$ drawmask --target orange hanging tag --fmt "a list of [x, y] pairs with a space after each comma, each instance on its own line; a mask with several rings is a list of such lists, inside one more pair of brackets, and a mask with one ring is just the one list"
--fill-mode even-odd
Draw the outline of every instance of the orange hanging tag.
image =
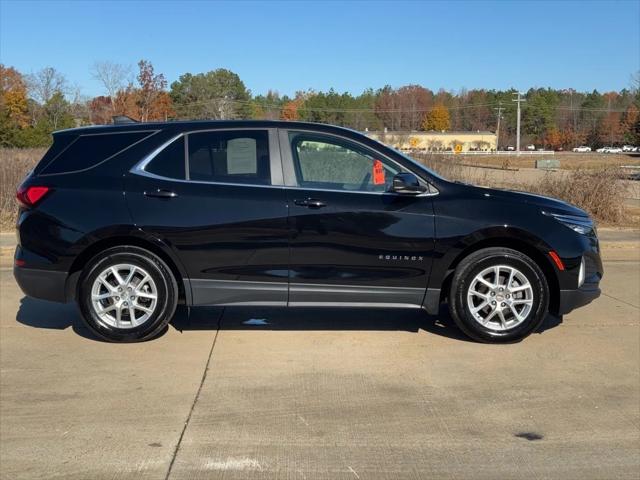
[[380, 160], [374, 160], [373, 167], [373, 181], [374, 185], [381, 185], [385, 184], [385, 174], [383, 165]]

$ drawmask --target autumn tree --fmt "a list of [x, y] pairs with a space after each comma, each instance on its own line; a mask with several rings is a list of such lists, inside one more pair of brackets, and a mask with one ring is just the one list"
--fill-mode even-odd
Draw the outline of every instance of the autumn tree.
[[107, 96], [96, 96], [89, 102], [90, 122], [94, 124], [102, 125], [110, 123], [114, 113], [111, 98]]
[[376, 113], [382, 121], [383, 125], [392, 130], [408, 130], [410, 131], [419, 129], [424, 116], [424, 112], [433, 104], [433, 92], [419, 85], [408, 85], [396, 89], [386, 86], [378, 91], [377, 98], [374, 103]]
[[294, 121], [292, 120], [297, 120], [300, 118], [298, 110], [302, 103], [302, 99], [296, 99], [286, 103], [283, 107], [280, 118], [283, 120]]
[[18, 71], [11, 67], [6, 67], [0, 63], [0, 111], [2, 115], [19, 127], [25, 127], [28, 123], [27, 100], [27, 90], [25, 82], [22, 76]]
[[152, 63], [146, 60], [141, 60], [138, 64], [138, 73], [136, 77], [136, 83], [127, 82], [128, 68], [122, 65], [106, 62], [94, 64], [92, 71], [93, 76], [101, 82], [108, 95], [96, 97], [89, 102], [91, 118], [93, 122], [102, 124], [109, 123], [113, 115], [123, 115], [139, 121], [151, 121], [160, 120], [165, 121], [175, 115], [171, 98], [166, 90], [167, 82], [163, 74], [155, 72]]
[[450, 117], [448, 109], [443, 104], [439, 104], [425, 114], [422, 124], [422, 129], [426, 131], [447, 131], [450, 127]]
[[151, 120], [166, 120], [171, 109], [170, 99], [167, 95], [163, 95], [167, 85], [167, 82], [163, 74], [155, 74], [153, 65], [148, 61], [144, 60], [140, 60], [138, 64], [139, 71], [137, 78], [139, 87], [137, 93], [137, 103], [139, 110], [139, 119], [144, 122]]
[[118, 91], [113, 102], [114, 108], [113, 114], [127, 116], [135, 120], [140, 120], [140, 113], [138, 103], [138, 92], [132, 84], [128, 84], [124, 89]]
[[170, 96], [167, 91], [163, 91], [159, 93], [154, 102], [153, 102], [149, 111], [149, 116], [148, 120], [155, 121], [166, 121], [170, 118], [175, 116], [175, 111], [173, 107], [173, 102]]
[[29, 117], [28, 113], [27, 92], [25, 81], [20, 73], [12, 67], [6, 67], [0, 63], [0, 146], [14, 146], [17, 133], [28, 126]]
[[544, 137], [544, 145], [552, 149], [553, 150], [557, 150], [563, 146], [563, 137], [560, 131], [554, 126], [548, 129]]

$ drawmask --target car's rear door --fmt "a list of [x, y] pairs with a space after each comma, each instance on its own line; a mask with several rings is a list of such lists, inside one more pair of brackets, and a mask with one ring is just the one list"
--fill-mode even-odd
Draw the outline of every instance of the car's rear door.
[[290, 273], [289, 304], [294, 305], [325, 303], [364, 305], [422, 305], [431, 266], [434, 246], [434, 224], [432, 198], [429, 192], [416, 196], [388, 193], [394, 174], [406, 170], [380, 153], [351, 139], [308, 131], [281, 131], [280, 140], [289, 205], [290, 253]]
[[285, 306], [287, 299], [288, 254], [287, 208], [276, 129], [242, 128], [235, 129], [184, 132], [172, 139], [133, 168], [126, 180], [126, 198], [135, 224], [170, 247], [181, 262], [189, 277], [185, 290], [191, 293], [191, 303], [195, 305], [226, 305], [250, 302]]

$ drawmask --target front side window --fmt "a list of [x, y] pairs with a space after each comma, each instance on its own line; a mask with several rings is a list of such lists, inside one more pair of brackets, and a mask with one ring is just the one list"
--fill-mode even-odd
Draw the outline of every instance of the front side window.
[[249, 130], [247, 131], [229, 131], [192, 133], [188, 135], [188, 151], [189, 179], [199, 181], [246, 184], [270, 185], [271, 181], [268, 142], [268, 131]]
[[292, 132], [289, 134], [298, 185], [307, 188], [370, 192], [384, 192], [389, 190], [392, 185], [393, 176], [403, 170], [396, 165], [384, 158], [380, 158], [375, 152], [339, 139], [324, 136]]

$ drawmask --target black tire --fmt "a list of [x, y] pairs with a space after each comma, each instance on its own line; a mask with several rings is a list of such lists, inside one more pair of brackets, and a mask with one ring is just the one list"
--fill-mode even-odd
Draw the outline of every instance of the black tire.
[[[176, 281], [170, 269], [163, 260], [151, 252], [135, 246], [118, 246], [106, 250], [90, 260], [85, 267], [79, 279], [76, 300], [83, 318], [90, 330], [103, 339], [113, 342], [137, 342], [147, 340], [155, 337], [164, 329], [174, 316], [178, 299], [178, 287]], [[149, 318], [140, 325], [128, 328], [117, 328], [106, 323], [97, 314], [92, 304], [92, 287], [99, 274], [112, 265], [127, 264], [142, 268], [150, 275], [157, 289], [157, 302]]]
[[[526, 337], [536, 330], [544, 320], [548, 310], [549, 300], [549, 290], [545, 275], [537, 264], [525, 254], [508, 248], [494, 247], [478, 250], [462, 260], [454, 272], [449, 295], [449, 307], [451, 315], [457, 326], [468, 336], [477, 341], [488, 343], [510, 343], [519, 341]], [[467, 302], [467, 293], [473, 279], [485, 269], [496, 265], [505, 265], [515, 268], [524, 275], [531, 285], [532, 289], [533, 303], [529, 312], [522, 323], [501, 331], [485, 327], [478, 321], [474, 317]]]

